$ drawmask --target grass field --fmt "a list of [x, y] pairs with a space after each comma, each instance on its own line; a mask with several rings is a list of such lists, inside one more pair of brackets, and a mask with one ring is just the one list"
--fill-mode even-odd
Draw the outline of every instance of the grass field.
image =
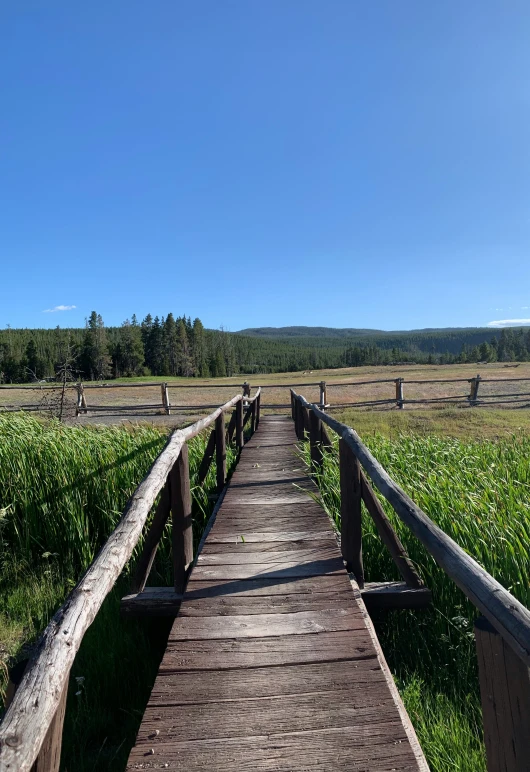
[[[27, 415], [0, 416], [0, 624], [0, 694], [5, 697], [8, 661], [27, 657], [36, 638], [81, 576], [114, 527], [127, 500], [166, 442], [167, 432], [145, 425], [131, 430], [120, 427], [68, 427], [55, 422], [44, 422]], [[71, 673], [64, 737], [63, 769], [78, 772], [124, 769], [162, 653], [167, 626], [119, 618], [119, 599], [130, 590], [127, 570], [107, 599], [85, 638]], [[211, 468], [204, 487], [198, 488], [195, 475], [206, 444], [203, 434], [189, 442], [195, 540], [199, 539], [213, 505], [207, 494], [215, 489], [215, 463]], [[168, 522], [149, 584], [171, 584], [170, 529]], [[229, 469], [235, 459], [234, 451], [228, 448]]]
[[[136, 419], [125, 418], [126, 426], [66, 426], [18, 414], [0, 415], [0, 628], [0, 684], [4, 689], [9, 657], [22, 657], [70, 590], [116, 523], [125, 503], [166, 440], [168, 424], [188, 422], [210, 410], [190, 407], [178, 416]], [[527, 461], [530, 449], [530, 409], [438, 408], [334, 411], [334, 415], [355, 428], [390, 473], [426, 512], [523, 602], [529, 604], [530, 471]], [[375, 621], [382, 644], [433, 770], [473, 772], [484, 768], [472, 627], [475, 612], [394, 516], [396, 527], [434, 596], [433, 608], [424, 612], [393, 612]], [[73, 669], [67, 710], [63, 770], [123, 770], [157, 667], [167, 628], [119, 618], [119, 600], [129, 587], [125, 573], [88, 632]], [[287, 404], [288, 387], [310, 381], [405, 377], [414, 378], [473, 377], [477, 366], [369, 368], [260, 376], [265, 404]], [[181, 405], [220, 404], [240, 390], [242, 376], [196, 390], [201, 381], [177, 381], [169, 396]], [[369, 579], [397, 579], [393, 565], [365, 517], [365, 563]], [[322, 481], [323, 499], [332, 516], [338, 517], [338, 481], [336, 459], [330, 454]], [[204, 490], [194, 487], [195, 533], [199, 534], [212, 505], [206, 494], [215, 487], [212, 468]], [[88, 389], [87, 401], [129, 400], [143, 389]], [[158, 555], [152, 584], [169, 582], [170, 557], [167, 535]], [[530, 377], [529, 363], [510, 370], [500, 365], [480, 366], [483, 377]], [[200, 437], [191, 443], [192, 477], [196, 471], [206, 438]], [[372, 387], [341, 387], [354, 400], [366, 399]], [[309, 400], [318, 400], [318, 387], [298, 387]], [[0, 392], [0, 400], [19, 395], [26, 400], [24, 390]], [[160, 399], [160, 387], [154, 386], [149, 398]], [[327, 400], [336, 402], [330, 389]]]
[[[404, 378], [410, 380], [469, 379], [480, 373], [482, 378], [496, 380], [503, 378], [530, 378], [530, 363], [521, 363], [515, 367], [497, 363], [476, 365], [407, 365], [379, 367], [362, 367], [250, 376], [241, 375], [222, 379], [147, 378], [121, 379], [109, 382], [110, 386], [90, 384], [86, 391], [88, 407], [136, 405], [139, 413], [150, 414], [150, 420], [165, 425], [181, 425], [204, 413], [201, 405], [219, 405], [241, 390], [242, 381], [248, 380], [252, 387], [261, 385], [263, 389], [263, 404], [268, 405], [289, 405], [289, 385], [295, 386], [310, 401], [319, 401], [319, 386], [302, 386], [306, 383], [317, 383], [324, 379], [328, 384], [327, 401], [334, 404], [396, 398], [394, 383], [382, 383], [363, 385], [340, 385], [352, 381], [359, 382], [370, 380]], [[469, 383], [462, 382], [447, 384], [434, 383], [420, 384], [404, 383], [404, 395], [406, 399], [430, 399], [438, 397], [469, 394]], [[0, 390], [0, 407], [39, 403], [47, 392], [24, 386], [19, 389]], [[480, 386], [480, 395], [529, 392], [530, 382], [484, 383]], [[158, 383], [168, 382], [170, 403], [176, 407], [171, 417], [154, 415], [161, 412], [161, 392]], [[105, 416], [78, 418], [79, 423], [98, 421], [103, 422], [130, 421], [132, 416]], [[141, 410], [140, 405], [160, 405], [160, 409]], [[421, 404], [407, 405], [407, 412], [422, 408]], [[130, 382], [153, 384], [131, 389]], [[385, 406], [385, 412], [396, 412], [394, 405]]]
[[[521, 432], [498, 440], [466, 439], [429, 434], [400, 433], [387, 425], [385, 433], [361, 432], [370, 449], [391, 475], [434, 521], [523, 603], [530, 607], [530, 558], [528, 550], [530, 539], [530, 435]], [[385, 501], [385, 508], [409, 554], [433, 594], [433, 606], [425, 611], [393, 611], [382, 614], [375, 620], [378, 635], [432, 770], [474, 772], [486, 769], [481, 739], [481, 718], [473, 628], [478, 613], [397, 517]], [[367, 581], [391, 580], [400, 578], [365, 509], [363, 528], [363, 547]], [[340, 527], [340, 489], [337, 450], [326, 455], [324, 470], [319, 481], [325, 507]], [[309, 461], [307, 444], [304, 448], [305, 459]]]

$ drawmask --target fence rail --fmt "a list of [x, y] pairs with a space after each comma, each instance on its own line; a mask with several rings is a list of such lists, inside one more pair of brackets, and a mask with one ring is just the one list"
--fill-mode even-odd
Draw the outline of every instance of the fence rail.
[[[498, 387], [501, 383], [530, 383], [530, 378], [484, 378], [479, 374], [473, 378], [419, 379], [393, 378], [356, 381], [323, 381], [292, 384], [266, 384], [263, 390], [296, 389], [302, 386], [319, 387], [319, 405], [321, 409], [332, 410], [353, 407], [371, 407], [394, 406], [398, 409], [404, 409], [406, 405], [452, 404], [479, 407], [498, 404], [519, 406], [526, 403], [530, 405], [530, 392], [522, 391], [495, 393], [485, 393], [484, 388], [488, 386]], [[172, 411], [199, 411], [216, 407], [212, 403], [172, 404], [170, 400], [170, 391], [181, 389], [191, 391], [235, 388], [233, 384], [218, 383], [195, 384], [191, 378], [187, 383], [177, 382], [105, 383], [85, 383], [67, 384], [67, 390], [77, 390], [76, 416], [101, 413], [112, 415], [134, 413], [138, 416], [156, 414], [171, 415]], [[119, 405], [95, 403], [91, 400], [87, 401], [87, 391], [95, 392], [110, 389], [138, 389], [155, 387], [160, 389], [160, 402], [153, 402], [152, 392], [147, 403]], [[385, 384], [394, 384], [393, 394], [387, 397], [378, 390], [374, 398], [362, 399], [356, 401], [332, 400], [330, 394], [345, 387], [349, 389], [373, 385], [378, 387]], [[469, 384], [466, 393], [412, 396], [407, 398], [407, 387], [420, 385]], [[33, 402], [25, 404], [6, 404], [0, 407], [0, 412], [13, 412], [21, 410], [50, 412], [48, 403], [36, 404], [33, 396]], [[17, 385], [0, 385], [0, 389], [34, 392], [39, 391], [61, 391], [63, 385]], [[290, 404], [269, 402], [266, 408], [288, 409]], [[245, 394], [250, 394], [251, 388], [249, 382], [241, 384]]]
[[[360, 478], [361, 491], [364, 483], [361, 467], [401, 520], [424, 546], [436, 562], [482, 614], [475, 628], [485, 738], [489, 772], [528, 772], [530, 755], [530, 611], [523, 605], [431, 520], [395, 482], [372, 454], [352, 428], [328, 415], [319, 405], [311, 403], [291, 389], [291, 408], [299, 440], [310, 439], [312, 463], [321, 464], [321, 453], [331, 445], [323, 424], [332, 429], [339, 437], [339, 459], [341, 470], [341, 510], [342, 520], [343, 556], [363, 586], [361, 518], [360, 507], [345, 506], [344, 497], [350, 495], [342, 481], [346, 478]], [[374, 517], [374, 503], [366, 500], [368, 512]]]
[[[193, 560], [193, 539], [191, 521], [191, 501], [187, 442], [213, 424], [214, 442], [208, 442], [198, 473], [203, 482], [214, 454], [217, 449], [217, 485], [222, 489], [226, 479], [226, 461], [225, 442], [235, 439], [238, 449], [244, 445], [243, 426], [250, 419], [253, 431], [258, 426], [260, 415], [261, 389], [251, 399], [246, 392], [237, 395], [187, 428], [174, 431], [145, 478], [131, 497], [118, 524], [76, 587], [50, 621], [38, 643], [0, 726], [0, 772], [30, 772], [35, 761], [40, 772], [58, 772], [66, 695], [70, 670], [85, 633], [133, 552], [140, 538], [151, 509], [158, 495], [162, 494], [137, 567], [135, 582], [145, 585], [166, 520], [172, 513], [173, 565], [175, 589], [182, 591], [189, 567]], [[224, 413], [235, 408], [231, 421], [225, 430]]]

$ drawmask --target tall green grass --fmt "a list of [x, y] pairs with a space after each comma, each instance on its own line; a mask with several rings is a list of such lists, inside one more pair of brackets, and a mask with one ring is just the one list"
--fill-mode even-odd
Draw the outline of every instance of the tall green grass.
[[[497, 441], [464, 441], [440, 437], [403, 434], [390, 438], [377, 434], [366, 439], [366, 444], [394, 479], [435, 522], [524, 604], [530, 605], [530, 440], [527, 436], [515, 436]], [[394, 513], [390, 505], [381, 499], [390, 519], [433, 596], [432, 608], [422, 612], [407, 610], [382, 613], [375, 621], [378, 634], [433, 771], [460, 770], [474, 772], [485, 769], [484, 752], [481, 740], [481, 718], [473, 628], [478, 613]], [[399, 575], [368, 514], [363, 506], [363, 549], [367, 581], [399, 579]], [[337, 446], [326, 455], [319, 482], [323, 503], [336, 523], [340, 526], [340, 489]], [[302, 451], [309, 462], [308, 448], [306, 443]]]
[[[8, 658], [22, 658], [96, 555], [121, 516], [125, 504], [167, 441], [167, 433], [149, 425], [134, 427], [71, 427], [19, 413], [0, 417], [0, 663], [0, 689], [5, 692]], [[65, 725], [62, 769], [80, 772], [95, 770], [123, 770], [153, 682], [168, 630], [168, 624], [120, 619], [119, 600], [129, 589], [128, 566], [86, 635], [72, 669]], [[190, 474], [193, 499], [194, 540], [198, 541], [214, 505], [212, 493], [215, 489], [215, 461], [202, 487], [197, 484], [197, 470], [207, 442], [207, 432], [189, 442]], [[167, 523], [150, 580], [152, 584], [171, 584], [171, 522]], [[235, 460], [235, 450], [227, 447], [227, 465], [230, 470]]]

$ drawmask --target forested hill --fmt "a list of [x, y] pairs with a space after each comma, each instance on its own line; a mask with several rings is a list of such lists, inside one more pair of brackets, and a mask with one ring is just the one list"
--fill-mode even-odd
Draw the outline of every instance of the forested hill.
[[429, 363], [530, 360], [530, 329], [506, 329], [496, 332], [486, 328], [442, 329], [393, 332], [359, 329], [338, 329], [318, 327], [258, 328], [232, 333], [205, 329], [200, 320], [184, 316], [153, 317], [149, 315], [140, 323], [134, 315], [119, 327], [106, 327], [101, 316], [93, 311], [83, 329], [6, 329], [0, 331], [0, 382], [14, 383], [53, 378], [66, 360], [70, 361], [73, 375], [82, 380], [145, 375], [198, 377], [221, 377], [229, 375], [310, 370], [350, 366], [395, 364], [407, 362]]

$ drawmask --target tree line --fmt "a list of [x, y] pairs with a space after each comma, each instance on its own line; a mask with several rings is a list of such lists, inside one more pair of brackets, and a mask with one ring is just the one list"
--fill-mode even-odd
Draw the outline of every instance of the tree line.
[[142, 376], [224, 377], [241, 373], [288, 372], [352, 366], [414, 363], [449, 364], [461, 362], [530, 361], [530, 329], [504, 329], [492, 335], [490, 330], [432, 331], [409, 333], [387, 333], [350, 339], [315, 337], [262, 337], [205, 329], [200, 319], [170, 314], [160, 317], [148, 314], [140, 323], [134, 315], [119, 327], [106, 327], [100, 314], [94, 311], [88, 318], [84, 329], [6, 329], [0, 331], [0, 382], [14, 383], [53, 379], [66, 361], [71, 362], [72, 375], [78, 380], [102, 380], [119, 377]]

